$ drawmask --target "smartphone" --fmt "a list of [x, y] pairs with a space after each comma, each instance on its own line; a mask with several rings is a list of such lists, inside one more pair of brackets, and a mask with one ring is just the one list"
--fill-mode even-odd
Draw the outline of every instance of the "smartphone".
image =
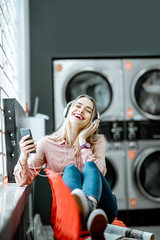
[[[31, 130], [26, 128], [22, 128], [20, 129], [21, 137], [27, 136], [25, 135], [30, 135], [30, 136], [27, 140], [33, 139], [32, 136]], [[36, 153], [36, 150], [35, 150], [30, 153]]]

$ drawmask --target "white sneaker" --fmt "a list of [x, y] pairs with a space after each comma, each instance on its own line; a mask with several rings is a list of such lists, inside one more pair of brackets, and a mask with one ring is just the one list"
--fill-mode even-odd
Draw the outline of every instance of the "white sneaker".
[[75, 201], [76, 201], [79, 208], [82, 224], [83, 225], [87, 224], [86, 223], [87, 218], [90, 212], [90, 208], [88, 199], [85, 194], [82, 190], [77, 188], [78, 189], [74, 189], [71, 194], [74, 196]]
[[106, 228], [108, 223], [108, 219], [105, 213], [102, 209], [95, 209], [97, 210], [93, 210], [89, 216], [87, 223], [87, 227], [89, 232], [90, 232], [91, 238], [93, 240], [105, 240], [104, 232]]

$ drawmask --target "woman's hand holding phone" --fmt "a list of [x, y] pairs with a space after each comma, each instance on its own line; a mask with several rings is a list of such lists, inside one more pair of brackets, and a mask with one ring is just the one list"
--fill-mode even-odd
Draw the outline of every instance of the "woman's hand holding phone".
[[[25, 133], [23, 133], [23, 130], [21, 130], [21, 135], [23, 136], [20, 141], [19, 144], [21, 152], [20, 155], [20, 161], [22, 165], [23, 165], [27, 164], [27, 160], [29, 156], [29, 154], [34, 152], [35, 154], [36, 152], [36, 145], [34, 143], [34, 139], [33, 141], [32, 136], [30, 130], [28, 133], [30, 134], [25, 135], [27, 132], [26, 130]], [[24, 134], [24, 136], [22, 135]]]

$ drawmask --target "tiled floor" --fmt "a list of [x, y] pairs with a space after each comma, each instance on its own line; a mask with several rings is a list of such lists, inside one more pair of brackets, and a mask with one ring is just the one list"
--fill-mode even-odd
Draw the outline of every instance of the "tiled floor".
[[[160, 226], [139, 226], [141, 227], [137, 226], [131, 226], [130, 228], [136, 229], [141, 231], [145, 231], [154, 233], [155, 237], [155, 240], [160, 240]], [[51, 227], [52, 226], [46, 226], [44, 227], [47, 233], [47, 239], [45, 240], [53, 240], [53, 231]], [[107, 240], [110, 240], [108, 237]]]

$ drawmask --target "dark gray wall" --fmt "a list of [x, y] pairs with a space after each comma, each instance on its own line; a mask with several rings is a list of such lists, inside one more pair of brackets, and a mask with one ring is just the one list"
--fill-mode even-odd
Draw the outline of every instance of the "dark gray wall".
[[[35, 97], [39, 95], [39, 107], [38, 112], [48, 115], [50, 119], [47, 123], [46, 133], [50, 133], [54, 130], [53, 113], [52, 84], [52, 58], [59, 58], [82, 57], [114, 57], [147, 56], [160, 56], [160, 33], [159, 29], [160, 17], [160, 1], [151, 0], [129, 0], [125, 1], [121, 0], [48, 0], [30, 0], [30, 14], [31, 48], [31, 112], [33, 112], [33, 108]], [[49, 212], [51, 199], [51, 191], [47, 179], [37, 177], [36, 181], [35, 204], [35, 212], [40, 212], [42, 220], [44, 224], [49, 224], [50, 214]]]
[[31, 38], [31, 101], [32, 99], [31, 111], [33, 111], [33, 106], [36, 95], [40, 98], [38, 112], [49, 115], [50, 119], [47, 123], [47, 133], [53, 132], [53, 111], [52, 88], [52, 58], [83, 57], [115, 57], [138, 56], [155, 56], [160, 55], [160, 33], [159, 29], [160, 17], [159, 11], [160, 7], [160, 1], [140, 0], [133, 1], [129, 0], [126, 1], [108, 0], [36, 0], [30, 0], [30, 16]]

